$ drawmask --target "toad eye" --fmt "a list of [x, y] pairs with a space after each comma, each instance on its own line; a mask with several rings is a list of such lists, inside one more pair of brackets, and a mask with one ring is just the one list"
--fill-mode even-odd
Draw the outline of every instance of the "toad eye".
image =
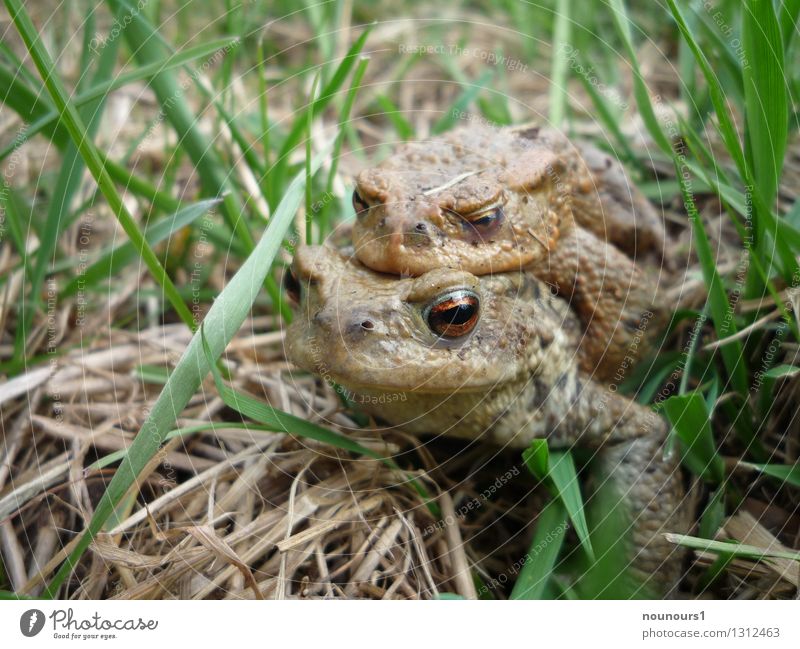
[[291, 268], [287, 268], [283, 280], [283, 284], [286, 294], [290, 301], [296, 304], [299, 304], [301, 295], [301, 284]]
[[370, 206], [363, 198], [359, 193], [358, 190], [354, 190], [352, 197], [352, 202], [356, 215], [359, 215], [363, 212], [369, 210]]
[[443, 295], [425, 309], [424, 316], [429, 327], [437, 336], [451, 338], [459, 337], [467, 334], [475, 327], [479, 318], [479, 297], [474, 293], [467, 290], [456, 290]]
[[501, 203], [468, 215], [463, 216], [467, 226], [479, 234], [490, 234], [496, 230], [501, 225], [505, 218], [504, 209]]

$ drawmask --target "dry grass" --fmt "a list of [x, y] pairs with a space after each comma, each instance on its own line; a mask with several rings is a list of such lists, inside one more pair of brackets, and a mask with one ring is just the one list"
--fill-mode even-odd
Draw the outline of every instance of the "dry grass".
[[[533, 479], [523, 474], [488, 501], [480, 497], [487, 484], [520, 461], [518, 455], [448, 440], [418, 440], [396, 432], [362, 431], [327, 384], [292, 374], [283, 356], [282, 333], [273, 315], [260, 308], [227, 350], [226, 360], [236, 386], [286, 411], [324, 423], [379, 451], [395, 455], [436, 497], [448, 524], [440, 525], [404, 477], [378, 461], [350, 456], [304, 440], [232, 426], [237, 416], [225, 408], [209, 379], [182, 414], [179, 427], [218, 422], [215, 430], [172, 439], [156, 457], [108, 528], [94, 543], [61, 596], [71, 598], [432, 598], [445, 591], [474, 598], [477, 589], [464, 568], [473, 567], [487, 582], [505, 573], [509, 579], [490, 592], [493, 597], [507, 597], [513, 578], [506, 570], [527, 552], [540, 501]], [[88, 521], [115, 465], [95, 468], [96, 460], [128, 446], [161, 388], [142, 379], [137, 367], [172, 367], [190, 339], [184, 326], [159, 322], [157, 303], [136, 293], [152, 285], [132, 265], [114, 291], [91, 301], [84, 328], [74, 326], [79, 305], [71, 298], [37, 319], [27, 350], [50, 357], [0, 385], [0, 554], [13, 590], [37, 596]], [[767, 548], [800, 548], [800, 513], [785, 489], [778, 495], [768, 481], [737, 469], [733, 479], [741, 496], [742, 508], [723, 525], [725, 537]], [[792, 597], [800, 585], [797, 564], [737, 561], [703, 596], [734, 598]], [[434, 95], [427, 80], [442, 72], [423, 63], [405, 80], [398, 107], [411, 113], [421, 137], [458, 92], [457, 84], [442, 84]], [[776, 461], [791, 464], [800, 457], [800, 426], [795, 415], [800, 380], [793, 378], [782, 383], [764, 440]], [[399, 22], [380, 25], [369, 39], [376, 45], [365, 86], [352, 113], [359, 114], [372, 102], [371, 88], [391, 83], [397, 70], [391, 46], [382, 53], [377, 45], [409, 38], [415, 24]], [[157, 108], [145, 101], [137, 105], [133, 122], [124, 106], [141, 98], [131, 88], [115, 93], [106, 143], [111, 150], [122, 150]], [[0, 246], [0, 274], [14, 272], [0, 300], [0, 356], [10, 355], [22, 276], [10, 245]], [[509, 74], [510, 94], [529, 101], [514, 105], [519, 121], [547, 115], [547, 78], [536, 74]], [[735, 238], [713, 199], [701, 205], [720, 255], [719, 270], [735, 266], [739, 251], [729, 245]], [[58, 164], [57, 155], [36, 141], [23, 147], [22, 171], [33, 181]], [[705, 298], [700, 273], [692, 259], [676, 292], [685, 307], [699, 307]], [[654, 88], [668, 96], [678, 94], [658, 56], [642, 61]], [[678, 253], [688, 248], [689, 233], [678, 202], [665, 206]], [[784, 175], [783, 196], [795, 198], [800, 187], [800, 147], [796, 144]], [[687, 568], [685, 591], [695, 592], [714, 556], [700, 553]], [[93, 246], [109, 240], [117, 233], [112, 220], [100, 212], [93, 218]], [[276, 42], [296, 43], [309, 36], [303, 23], [276, 25]], [[290, 112], [294, 88], [287, 85], [270, 99], [276, 120]], [[359, 122], [360, 135], [366, 147], [386, 139], [382, 122]], [[143, 155], [155, 168], [166, 166], [160, 130]], [[473, 25], [471, 46], [492, 49], [498, 34]], [[59, 242], [64, 255], [76, 255], [80, 222]], [[649, 143], [635, 117], [627, 124], [636, 147], [645, 151]], [[681, 350], [689, 334], [688, 324], [671, 336], [668, 349]], [[571, 102], [590, 115], [590, 103], [576, 84]], [[345, 178], [362, 164], [346, 151], [341, 170]], [[739, 448], [731, 439], [722, 451], [733, 468]], [[467, 501], [481, 503], [465, 516], [451, 514]], [[577, 128], [586, 135], [597, 135], [597, 125], [588, 119]], [[471, 77], [480, 60], [465, 58], [462, 70]], [[223, 261], [211, 277], [222, 278], [232, 270]], [[798, 350], [786, 344], [779, 352], [793, 359]], [[14, 134], [15, 120], [3, 124], [5, 134]], [[670, 166], [655, 169], [668, 180]], [[144, 207], [132, 200], [139, 217]]]

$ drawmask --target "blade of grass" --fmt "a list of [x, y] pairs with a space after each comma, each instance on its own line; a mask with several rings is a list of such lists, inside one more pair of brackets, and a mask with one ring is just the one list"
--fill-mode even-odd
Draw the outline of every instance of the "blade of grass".
[[[339, 116], [339, 132], [335, 140], [330, 169], [327, 178], [324, 197], [328, 198], [333, 195], [333, 185], [337, 173], [342, 144], [345, 134], [348, 129], [350, 113], [370, 59], [363, 56], [359, 61], [352, 78], [350, 86]], [[323, 206], [319, 218], [320, 242], [324, 241], [325, 236], [330, 230], [330, 213], [333, 201], [329, 200]]]
[[[224, 164], [219, 154], [199, 128], [198, 124], [185, 98], [185, 90], [170, 69], [150, 76], [149, 83], [157, 97], [163, 113], [177, 134], [180, 145], [195, 165], [203, 187], [209, 195], [224, 197], [221, 209], [227, 225], [248, 253], [254, 248], [254, 241], [246, 220], [244, 206], [229, 176], [228, 165]], [[124, 31], [124, 35], [136, 58], [142, 64], [154, 63], [169, 54], [169, 48], [156, 29], [141, 12], [135, 12], [125, 0], [106, 0], [111, 8], [126, 7], [132, 17]], [[291, 311], [281, 299], [280, 290], [271, 276], [266, 276], [265, 281], [266, 289], [276, 309], [287, 319], [291, 317]], [[196, 71], [189, 76], [198, 84]]]
[[798, 19], [800, 16], [800, 0], [780, 0], [779, 4], [780, 8], [780, 13], [779, 18], [784, 50], [788, 51], [798, 29]]
[[763, 464], [744, 462], [738, 462], [739, 465], [749, 468], [792, 485], [796, 487], [800, 487], [800, 464], [789, 465], [787, 464]]
[[[34, 316], [41, 306], [41, 289], [48, 267], [52, 263], [59, 235], [67, 225], [65, 214], [69, 209], [81, 182], [85, 166], [79, 150], [75, 142], [69, 142], [64, 149], [60, 170], [49, 204], [45, 226], [35, 258], [28, 291], [29, 298], [26, 302], [24, 292], [19, 304], [20, 322], [15, 333], [15, 350], [12, 362], [18, 362], [24, 357], [27, 339]], [[93, 141], [99, 127], [105, 103], [104, 97], [100, 97], [81, 108], [77, 113], [86, 126], [86, 137]], [[103, 50], [93, 82], [100, 83], [107, 81], [113, 75], [119, 42], [114, 41]], [[84, 48], [89, 48], [90, 38], [88, 32], [84, 36]], [[29, 263], [26, 255], [22, 258], [26, 267]]]
[[[776, 306], [784, 313], [784, 317], [788, 319], [788, 312], [784, 301], [778, 293], [771, 278], [767, 274], [758, 255], [753, 253], [752, 238], [744, 224], [736, 217], [736, 212], [748, 221], [752, 211], [750, 203], [745, 195], [732, 187], [725, 171], [718, 166], [713, 155], [692, 128], [681, 117], [680, 122], [683, 128], [686, 143], [698, 161], [707, 161], [706, 165], [687, 160], [686, 164], [689, 169], [720, 197], [727, 210], [744, 246], [749, 251], [748, 258], [763, 285], [771, 295]], [[765, 214], [769, 231], [777, 233], [776, 243], [779, 255], [784, 266], [793, 277], [800, 275], [800, 268], [790, 248], [800, 249], [800, 233], [785, 219], [776, 219], [769, 210]], [[790, 325], [793, 331], [798, 334], [797, 326], [792, 318]]]
[[725, 515], [725, 490], [724, 485], [713, 491], [706, 506], [703, 511], [700, 521], [699, 532], [700, 536], [704, 538], [714, 538], [714, 537], [724, 521]]
[[[182, 50], [163, 59], [149, 64], [138, 66], [135, 70], [117, 75], [113, 79], [100, 83], [95, 84], [72, 97], [73, 104], [79, 108], [97, 99], [103, 98], [113, 91], [136, 81], [140, 81], [160, 72], [182, 66], [189, 62], [208, 55], [235, 42], [234, 38], [215, 39], [208, 43]], [[53, 128], [58, 122], [60, 114], [47, 102], [49, 111], [35, 119], [18, 112], [29, 123], [25, 134], [29, 138], [41, 131], [53, 140]], [[13, 150], [13, 145], [10, 145], [0, 151], [0, 160], [5, 159]], [[2, 96], [2, 70], [0, 66], [0, 96]], [[56, 141], [60, 148], [65, 144]], [[68, 141], [69, 134], [65, 132]]]
[[[688, 6], [691, 15], [684, 16], [688, 21], [691, 17], [695, 19], [689, 27], [693, 33], [697, 33], [699, 29], [704, 37], [713, 43], [705, 45], [705, 51], [716, 49], [715, 69], [721, 77], [725, 73], [725, 80], [719, 80], [729, 96], [734, 93], [735, 105], [744, 105], [744, 90], [742, 78], [742, 66], [741, 55], [737, 55], [730, 42], [738, 42], [729, 35], [725, 36], [721, 30], [721, 26], [717, 24], [710, 12], [698, 5]], [[686, 40], [682, 38], [681, 42], [690, 56], [690, 63], [695, 64], [695, 58]], [[683, 81], [685, 76], [695, 77], [696, 73], [693, 66], [680, 76]], [[703, 107], [698, 102], [698, 111]], [[690, 101], [696, 102], [693, 96]], [[702, 34], [697, 34], [698, 40]], [[700, 123], [698, 131], [702, 128]]]
[[784, 55], [779, 24], [772, 3], [759, 0], [744, 0], [742, 16], [742, 44], [747, 61], [742, 70], [744, 84], [747, 144], [746, 152], [763, 200], [769, 207], [773, 202], [778, 188], [788, 141], [788, 96], [784, 72]]
[[710, 540], [679, 534], [668, 533], [663, 536], [670, 542], [694, 549], [716, 553], [729, 554], [735, 556], [758, 560], [776, 558], [800, 561], [800, 552], [772, 551], [750, 545]]
[[191, 313], [181, 298], [172, 281], [164, 270], [154, 252], [147, 244], [135, 221], [128, 211], [103, 165], [99, 154], [87, 136], [86, 130], [76, 109], [69, 101], [66, 91], [57, 76], [51, 59], [44, 47], [34, 26], [19, 0], [3, 0], [44, 82], [47, 89], [83, 159], [124, 230], [134, 244], [153, 277], [163, 289], [166, 297], [184, 323], [193, 329], [194, 325]]
[[[163, 114], [176, 132], [180, 145], [194, 163], [204, 189], [212, 195], [221, 196], [229, 189], [221, 208], [231, 230], [246, 246], [249, 252], [255, 243], [244, 218], [241, 202], [233, 195], [234, 188], [229, 181], [227, 169], [216, 150], [200, 130], [196, 119], [185, 98], [185, 89], [178, 81], [172, 70], [163, 70], [149, 77], [149, 84], [157, 97]], [[123, 34], [137, 61], [143, 65], [152, 64], [166, 59], [169, 54], [157, 31], [141, 12], [133, 11], [130, 5], [123, 0], [106, 0], [113, 11], [127, 10], [130, 18]]]
[[92, 41], [95, 37], [96, 31], [96, 17], [95, 10], [89, 10], [82, 25], [83, 29], [83, 39], [81, 55], [79, 66], [80, 74], [75, 86], [75, 92], [80, 92], [84, 90], [87, 83], [89, 83], [90, 76], [87, 74], [92, 64], [93, 58], [93, 54]]
[[289, 162], [289, 155], [301, 141], [307, 126], [306, 117], [309, 112], [315, 115], [321, 115], [326, 106], [331, 102], [358, 60], [367, 38], [373, 26], [369, 24], [351, 46], [328, 83], [324, 86], [316, 100], [305, 107], [301, 114], [295, 116], [294, 122], [281, 147], [274, 165], [268, 173], [271, 200], [276, 200], [283, 184], [283, 179], [286, 175]]
[[266, 74], [264, 44], [263, 35], [259, 35], [258, 43], [257, 62], [257, 74], [260, 127], [261, 125], [260, 141], [263, 153], [263, 162], [264, 174], [259, 179], [259, 184], [263, 187], [267, 187], [266, 176], [267, 171], [270, 167], [271, 154], [269, 130], [270, 131], [268, 107], [268, 98], [266, 82]]
[[555, 27], [553, 37], [552, 50], [553, 54], [551, 66], [549, 106], [549, 119], [550, 125], [560, 129], [566, 116], [567, 102], [567, 90], [568, 60], [564, 53], [565, 46], [569, 44], [571, 36], [571, 10], [572, 4], [571, 0], [557, 0], [555, 12]]
[[681, 441], [687, 466], [693, 473], [714, 484], [719, 484], [725, 479], [724, 463], [716, 448], [709, 415], [704, 397], [695, 391], [685, 394], [672, 396], [661, 403], [665, 412], [677, 436]]
[[[20, 259], [24, 260], [27, 254], [26, 249], [25, 225], [26, 221], [22, 215], [21, 204], [21, 200], [13, 188], [4, 185], [2, 191], [0, 191], [0, 214], [5, 216], [5, 223], [8, 229], [11, 241], [16, 249]], [[23, 264], [27, 275], [30, 277], [33, 271], [32, 267], [28, 264]]]
[[[762, 187], [755, 179], [755, 174], [750, 164], [749, 156], [745, 155], [735, 127], [727, 96], [713, 68], [688, 27], [682, 12], [673, 0], [667, 0], [672, 14], [684, 38], [694, 54], [708, 85], [710, 94], [717, 118], [717, 126], [727, 149], [734, 161], [743, 184], [751, 189], [753, 206], [752, 215], [755, 249], [759, 251], [764, 261], [771, 262], [768, 249], [768, 239], [764, 236], [767, 229], [775, 234], [777, 228], [770, 204], [762, 192]], [[792, 269], [797, 267], [796, 261], [787, 262], [787, 255], [794, 259], [786, 249], [785, 243], [778, 238], [775, 242], [784, 262], [784, 277], [791, 282]], [[756, 273], [750, 273], [748, 277], [746, 294], [751, 298], [763, 295], [763, 284], [759, 282]], [[746, 123], [749, 116], [745, 115]]]
[[800, 367], [785, 364], [781, 364], [771, 368], [764, 373], [764, 376], [771, 378], [784, 378], [794, 376], [800, 371]]
[[382, 112], [382, 115], [388, 118], [397, 135], [400, 140], [409, 140], [414, 134], [414, 129], [410, 122], [403, 116], [402, 112], [390, 98], [384, 94], [380, 94], [376, 96], [376, 101]]
[[[62, 296], [67, 297], [76, 293], [79, 289], [88, 287], [114, 276], [125, 266], [137, 259], [137, 253], [132, 243], [128, 241], [106, 252], [81, 275], [74, 277], [62, 291]], [[180, 229], [190, 224], [219, 203], [221, 199], [208, 199], [182, 209], [165, 219], [159, 221], [146, 228], [144, 234], [149, 245], [154, 246]]]
[[320, 77], [318, 73], [313, 80], [309, 97], [310, 99], [309, 103], [312, 108], [306, 113], [305, 150], [306, 151], [305, 162], [306, 183], [305, 184], [305, 239], [306, 245], [312, 245], [312, 225], [313, 219], [312, 196], [313, 187], [311, 181], [310, 157], [314, 114], [313, 107], [316, 102], [315, 96]]
[[[618, 156], [624, 161], [631, 163], [636, 161], [636, 157], [629, 143], [629, 138], [624, 135], [620, 127], [620, 119], [613, 114], [608, 102], [601, 94], [589, 76], [584, 74], [576, 74], [590, 98], [597, 111], [597, 115], [600, 119], [607, 130], [613, 135], [616, 144], [615, 153], [618, 148], [623, 154]], [[578, 59], [583, 69], [589, 69], [588, 63], [582, 56]]]
[[[51, 105], [47, 98], [39, 95], [35, 90], [28, 86], [16, 70], [10, 69], [4, 65], [0, 65], [0, 96], [3, 104], [14, 110], [27, 123], [35, 122], [51, 114]], [[42, 129], [44, 133], [61, 150], [69, 141], [69, 134], [61, 123], [48, 121]], [[6, 157], [38, 132], [24, 126], [19, 135], [7, 146], [1, 159]]]
[[[586, 520], [583, 500], [572, 455], [567, 451], [548, 451], [546, 440], [534, 440], [529, 447], [523, 453], [523, 458], [528, 468], [535, 477], [549, 485], [554, 496], [562, 502], [569, 516], [581, 544], [590, 560], [594, 561], [594, 553]], [[546, 466], [546, 472], [541, 471]]]
[[590, 560], [594, 561], [594, 553], [585, 516], [583, 499], [581, 495], [575, 465], [571, 453], [563, 451], [551, 453], [551, 460], [549, 474], [568, 513], [580, 541]]
[[[157, 399], [141, 429], [130, 446], [128, 453], [100, 499], [90, 522], [73, 551], [47, 586], [45, 597], [55, 597], [91, 542], [127, 492], [136, 482], [137, 476], [158, 450], [168, 432], [172, 429], [179, 414], [211, 368], [204, 353], [199, 331], [193, 337]], [[213, 358], [217, 359], [244, 321], [281, 246], [283, 238], [302, 199], [305, 174], [301, 173], [291, 182], [257, 246], [216, 299], [204, 319], [207, 343]], [[330, 144], [323, 149], [311, 165], [315, 171], [330, 152]]]
[[475, 82], [466, 86], [453, 103], [450, 109], [445, 112], [434, 124], [431, 128], [431, 134], [436, 135], [448, 131], [456, 124], [460, 117], [468, 108], [478, 95], [490, 82], [494, 75], [493, 71], [490, 69], [485, 71]]
[[672, 148], [669, 141], [663, 132], [653, 109], [649, 94], [638, 62], [639, 58], [633, 45], [632, 36], [630, 27], [631, 23], [626, 11], [623, 0], [610, 0], [609, 5], [611, 9], [611, 14], [628, 56], [628, 62], [632, 69], [634, 85], [634, 95], [642, 118], [651, 136], [659, 147], [667, 154], [671, 154]]
[[[722, 280], [717, 269], [712, 248], [692, 194], [688, 179], [684, 177], [682, 162], [678, 155], [674, 153], [673, 158], [675, 169], [680, 185], [686, 211], [694, 234], [696, 251], [701, 267], [708, 294], [708, 306], [717, 335], [722, 339], [735, 335], [737, 330], [733, 312]], [[741, 343], [738, 339], [734, 339], [731, 344], [721, 347], [719, 351], [733, 386], [740, 395], [746, 395], [748, 391], [748, 373]]]
[[749, 174], [744, 154], [731, 114], [726, 95], [711, 65], [687, 24], [685, 17], [673, 0], [667, 0], [669, 7], [683, 37], [692, 51], [707, 83], [718, 121], [718, 127], [728, 152], [733, 159], [741, 177], [746, 178]]
[[512, 591], [510, 599], [515, 600], [533, 600], [542, 599], [547, 585], [553, 573], [558, 556], [563, 545], [568, 525], [568, 514], [562, 503], [556, 499], [548, 503], [542, 510], [537, 521], [536, 532], [526, 555], [523, 567]]

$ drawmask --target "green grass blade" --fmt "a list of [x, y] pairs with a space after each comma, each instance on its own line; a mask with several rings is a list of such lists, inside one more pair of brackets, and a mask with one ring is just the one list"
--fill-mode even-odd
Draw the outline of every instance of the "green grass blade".
[[542, 439], [540, 440], [533, 440], [528, 447], [522, 453], [523, 460], [531, 473], [539, 480], [546, 480], [550, 461], [550, 455], [547, 440]]
[[621, 37], [633, 72], [634, 94], [642, 118], [651, 136], [659, 147], [666, 153], [671, 153], [672, 148], [669, 141], [663, 132], [656, 116], [651, 102], [649, 93], [639, 66], [637, 53], [634, 48], [630, 26], [631, 22], [627, 14], [623, 0], [610, 0], [609, 4], [614, 22], [618, 32]]
[[[733, 98], [733, 104], [739, 106], [744, 105], [744, 92], [742, 78], [742, 69], [741, 54], [737, 54], [731, 43], [740, 45], [741, 41], [724, 35], [711, 14], [699, 5], [687, 7], [691, 13], [686, 19], [695, 18], [689, 29], [694, 33], [699, 32], [695, 38], [707, 40], [703, 51], [710, 52], [715, 51], [716, 55], [714, 66], [721, 83], [729, 98]], [[690, 88], [694, 86], [694, 94], [687, 97], [687, 102], [696, 104], [697, 111], [703, 111], [705, 102], [698, 101], [697, 97], [702, 91], [696, 87], [696, 72], [694, 68], [695, 58], [686, 40], [682, 38], [681, 43], [687, 54], [687, 67], [680, 76], [682, 84]], [[698, 130], [702, 130], [702, 122], [697, 123]]]
[[[98, 504], [91, 520], [72, 553], [61, 566], [45, 591], [47, 597], [55, 597], [93, 539], [146, 465], [158, 450], [179, 415], [210, 369], [198, 331], [193, 337], [169, 378], [142, 427], [130, 447], [127, 455], [112, 479]], [[244, 321], [280, 247], [284, 236], [302, 199], [305, 174], [300, 174], [290, 184], [262, 237], [252, 253], [213, 303], [204, 320], [207, 343], [214, 359], [218, 358]], [[330, 146], [326, 146], [314, 161], [313, 168], [317, 169], [330, 152]]]
[[376, 100], [382, 112], [382, 115], [388, 118], [399, 138], [404, 141], [412, 138], [414, 134], [414, 128], [408, 120], [403, 116], [402, 112], [390, 98], [383, 94], [376, 95]]
[[491, 69], [490, 69], [485, 71], [475, 82], [466, 86], [455, 100], [451, 108], [444, 113], [431, 127], [431, 133], [435, 135], [448, 131], [454, 126], [479, 94], [490, 82], [495, 74]]
[[681, 441], [687, 466], [695, 474], [712, 483], [719, 484], [725, 479], [724, 463], [716, 448], [709, 415], [703, 396], [696, 391], [685, 394], [672, 396], [663, 402], [663, 408], [676, 434]]
[[758, 471], [764, 474], [796, 487], [800, 487], [800, 464], [789, 465], [775, 464], [760, 464], [744, 462], [739, 462], [739, 465]]
[[557, 500], [553, 500], [544, 507], [538, 517], [536, 532], [526, 555], [523, 567], [511, 593], [510, 600], [535, 600], [542, 599], [547, 585], [552, 575], [558, 556], [563, 545], [568, 525], [568, 514], [562, 503]]
[[301, 141], [307, 128], [307, 116], [309, 112], [320, 116], [325, 108], [334, 98], [352, 69], [359, 59], [361, 51], [371, 30], [371, 26], [367, 26], [346, 53], [330, 80], [321, 90], [318, 98], [307, 105], [301, 114], [296, 115], [292, 126], [278, 154], [275, 166], [269, 173], [271, 192], [274, 198], [276, 188], [280, 188], [282, 184], [282, 179], [285, 174], [289, 160], [289, 155]]
[[[222, 206], [222, 211], [231, 230], [246, 247], [248, 251], [252, 250], [254, 241], [246, 222], [242, 205], [233, 192], [234, 188], [230, 182], [228, 168], [208, 139], [200, 130], [196, 119], [186, 100], [185, 92], [172, 70], [163, 70], [150, 77], [149, 84], [156, 95], [164, 115], [177, 134], [180, 145], [195, 165], [205, 191], [212, 196], [225, 196]], [[123, 34], [137, 61], [142, 65], [159, 63], [170, 54], [156, 30], [141, 12], [132, 12], [130, 20]], [[130, 5], [123, 0], [106, 0], [114, 13], [124, 8], [130, 11]]]
[[[25, 225], [27, 222], [23, 217], [21, 210], [21, 201], [18, 195], [12, 188], [5, 184], [5, 179], [2, 189], [0, 192], [0, 215], [6, 216], [5, 225], [7, 226], [11, 241], [16, 249], [20, 259], [24, 260], [26, 256], [26, 246]], [[33, 271], [31, 265], [22, 263], [25, 267], [26, 274], [31, 275]]]
[[684, 535], [668, 533], [664, 535], [668, 541], [693, 549], [717, 553], [728, 554], [745, 558], [758, 560], [776, 558], [800, 561], [800, 552], [772, 551], [750, 545], [710, 540]]
[[[339, 117], [340, 129], [334, 144], [330, 170], [327, 177], [325, 192], [325, 197], [331, 197], [333, 193], [333, 185], [337, 173], [342, 144], [349, 125], [349, 117], [369, 61], [367, 57], [361, 57], [352, 78], [351, 84], [341, 110]], [[330, 200], [322, 206], [318, 221], [320, 233], [320, 241], [324, 241], [325, 237], [331, 228], [330, 213], [334, 202]]]
[[44, 82], [46, 87], [83, 159], [124, 230], [134, 244], [153, 277], [163, 289], [166, 297], [179, 316], [190, 328], [194, 327], [191, 313], [181, 298], [176, 288], [145, 239], [126, 207], [104, 167], [99, 154], [87, 136], [86, 130], [76, 109], [69, 101], [66, 91], [57, 76], [51, 59], [43, 45], [36, 30], [22, 6], [20, 0], [3, 0]]
[[[114, 78], [101, 83], [97, 83], [72, 97], [73, 104], [79, 108], [97, 99], [103, 98], [113, 91], [134, 82], [146, 79], [161, 72], [182, 66], [196, 59], [206, 57], [216, 51], [229, 47], [239, 39], [233, 38], [223, 38], [182, 50], [155, 62], [139, 66], [135, 70], [117, 75]], [[60, 146], [66, 144], [58, 139], [55, 127], [59, 119], [59, 113], [51, 108], [49, 111], [35, 119], [18, 112], [29, 124], [26, 130], [27, 139], [41, 131]], [[0, 161], [13, 152], [12, 144], [0, 151]], [[0, 96], [3, 96], [2, 69], [0, 65]], [[70, 136], [65, 132], [67, 140]], [[110, 47], [108, 44], [103, 52]]]
[[[137, 252], [131, 242], [126, 242], [107, 251], [80, 276], [73, 278], [62, 291], [62, 296], [67, 297], [76, 293], [79, 289], [88, 287], [114, 276], [124, 267], [138, 258]], [[175, 213], [170, 217], [161, 220], [145, 229], [144, 235], [149, 245], [154, 246], [183, 227], [187, 226], [218, 204], [221, 199], [208, 199], [182, 209]]]
[[779, 17], [781, 33], [785, 51], [788, 51], [798, 30], [798, 20], [800, 16], [800, 0], [779, 0], [780, 10]]
[[576, 532], [582, 546], [590, 559], [594, 562], [594, 553], [586, 520], [583, 500], [572, 455], [567, 451], [548, 451], [545, 440], [535, 440], [523, 454], [523, 458], [528, 468], [535, 477], [549, 485], [554, 496], [562, 502]]
[[258, 96], [260, 127], [261, 132], [259, 137], [263, 154], [263, 166], [265, 173], [259, 180], [261, 187], [266, 186], [266, 170], [270, 168], [271, 154], [270, 140], [269, 109], [266, 76], [265, 56], [263, 36], [258, 39], [257, 70]]
[[33, 596], [29, 596], [22, 594], [18, 594], [10, 591], [0, 590], [0, 600], [34, 600], [39, 599]]
[[[724, 339], [738, 332], [733, 316], [733, 311], [722, 281], [717, 269], [711, 245], [699, 214], [687, 180], [684, 175], [681, 161], [676, 153], [673, 157], [676, 173], [679, 180], [685, 208], [695, 236], [695, 244], [708, 294], [708, 306], [715, 328], [720, 339]], [[720, 353], [733, 386], [740, 395], [748, 395], [748, 373], [741, 343], [738, 339], [720, 348]]]
[[553, 54], [551, 68], [549, 107], [549, 119], [550, 125], [560, 129], [566, 116], [568, 90], [567, 86], [568, 68], [568, 59], [565, 53], [565, 46], [571, 42], [571, 10], [572, 4], [571, 0], [558, 0], [555, 9], [556, 16], [552, 47]]
[[[23, 297], [20, 311], [21, 321], [16, 330], [14, 361], [20, 361], [25, 352], [25, 346], [34, 316], [40, 305], [41, 287], [48, 269], [52, 263], [59, 235], [68, 225], [66, 214], [80, 185], [85, 167], [78, 148], [73, 141], [65, 146], [58, 176], [49, 204], [45, 225], [33, 265], [33, 271], [30, 279], [29, 300], [26, 305]], [[82, 121], [86, 123], [86, 136], [93, 141], [99, 127], [105, 102], [102, 96], [84, 106], [77, 112]], [[119, 42], [115, 41], [103, 50], [98, 65], [98, 69], [93, 81], [104, 82], [113, 75]], [[89, 37], [87, 32], [84, 37], [88, 49]], [[25, 265], [29, 264], [27, 255], [23, 257]]]
[[800, 372], [800, 367], [785, 364], [781, 364], [771, 368], [764, 373], [764, 376], [770, 378], [784, 378], [793, 376]]
[[558, 493], [568, 513], [579, 540], [591, 561], [595, 559], [585, 515], [585, 510], [582, 496], [580, 492], [580, 483], [578, 479], [572, 455], [568, 452], [559, 451], [551, 453], [551, 460], [549, 474]]
[[[600, 93], [590, 77], [585, 74], [576, 74], [590, 98], [597, 112], [597, 116], [609, 132], [613, 135], [615, 143], [614, 150], [622, 153], [617, 155], [627, 162], [634, 162], [636, 157], [626, 136], [622, 133], [619, 116], [614, 115], [608, 101]], [[589, 63], [581, 56], [578, 60], [583, 69], [590, 69]]]
[[305, 241], [307, 245], [312, 245], [312, 223], [313, 219], [312, 198], [312, 193], [313, 189], [311, 181], [311, 171], [310, 167], [311, 155], [312, 131], [314, 116], [313, 106], [316, 103], [315, 98], [317, 88], [320, 78], [318, 73], [313, 80], [310, 95], [312, 109], [306, 112], [305, 149], [305, 170], [306, 174], [305, 193]]
[[[36, 122], [53, 113], [52, 106], [49, 101], [27, 85], [18, 72], [0, 64], [0, 96], [4, 105], [12, 109], [27, 123]], [[69, 141], [69, 134], [61, 123], [49, 121], [40, 129], [61, 150]], [[37, 132], [29, 128], [23, 128], [19, 135], [6, 148], [0, 160], [4, 158], [33, 136]]]
[[723, 524], [725, 517], [725, 490], [724, 485], [713, 491], [704, 509], [700, 519], [699, 532], [700, 536], [704, 538], [714, 538], [717, 532]]
[[743, 150], [732, 118], [726, 95], [712, 66], [689, 28], [681, 10], [677, 6], [674, 0], [667, 0], [669, 7], [683, 37], [692, 51], [707, 83], [718, 121], [719, 129], [727, 150], [733, 159], [742, 178], [748, 177], [748, 171]]
[[747, 58], [742, 70], [744, 85], [747, 144], [746, 149], [762, 199], [770, 206], [777, 192], [788, 140], [788, 110], [789, 104], [784, 71], [784, 53], [779, 25], [772, 2], [760, 0], [746, 0], [743, 7], [742, 22], [742, 41], [744, 53]]

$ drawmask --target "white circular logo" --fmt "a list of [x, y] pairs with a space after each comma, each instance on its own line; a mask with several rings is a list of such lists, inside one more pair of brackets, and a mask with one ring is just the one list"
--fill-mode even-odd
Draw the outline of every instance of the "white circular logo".
[[41, 610], [35, 609], [31, 609], [24, 612], [20, 619], [20, 629], [23, 635], [27, 637], [33, 637], [40, 633], [44, 626], [45, 622], [45, 615]]

